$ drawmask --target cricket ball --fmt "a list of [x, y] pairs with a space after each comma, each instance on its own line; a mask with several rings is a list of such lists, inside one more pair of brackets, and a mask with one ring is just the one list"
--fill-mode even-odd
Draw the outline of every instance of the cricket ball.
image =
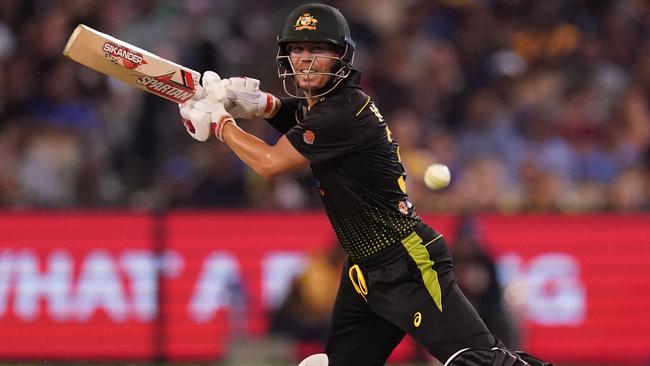
[[437, 163], [429, 165], [425, 171], [424, 176], [424, 182], [427, 187], [433, 190], [438, 190], [444, 188], [448, 186], [451, 180], [451, 174], [449, 169], [446, 165]]

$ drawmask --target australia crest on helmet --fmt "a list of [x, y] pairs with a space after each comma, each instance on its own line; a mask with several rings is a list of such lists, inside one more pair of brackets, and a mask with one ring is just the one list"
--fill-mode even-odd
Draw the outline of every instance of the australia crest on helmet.
[[300, 15], [296, 21], [295, 26], [295, 30], [316, 30], [316, 25], [319, 21], [315, 18], [309, 13], [302, 13], [304, 14]]

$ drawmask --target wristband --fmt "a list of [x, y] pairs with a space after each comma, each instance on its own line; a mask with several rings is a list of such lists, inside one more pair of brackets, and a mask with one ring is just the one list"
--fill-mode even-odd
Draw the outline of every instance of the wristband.
[[275, 109], [276, 99], [272, 94], [268, 93], [263, 93], [260, 97], [260, 101], [259, 105], [260, 107], [264, 106], [264, 108], [258, 116], [267, 119], [271, 117]]
[[223, 130], [225, 126], [229, 123], [233, 123], [236, 127], [236, 123], [232, 117], [228, 115], [222, 117], [219, 123], [212, 123], [213, 125], [213, 129], [215, 136], [219, 141], [223, 142]]

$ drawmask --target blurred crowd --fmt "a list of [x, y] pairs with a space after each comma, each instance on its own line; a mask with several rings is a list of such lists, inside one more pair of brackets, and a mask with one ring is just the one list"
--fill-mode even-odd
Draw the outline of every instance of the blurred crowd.
[[[362, 71], [362, 83], [386, 119], [399, 145], [408, 174], [409, 193], [418, 210], [469, 213], [479, 211], [637, 211], [650, 209], [650, 3], [642, 0], [439, 0], [331, 0], [348, 17], [357, 46], [355, 66]], [[248, 0], [60, 0], [4, 0], [0, 2], [0, 79], [5, 86], [0, 92], [0, 208], [63, 207], [131, 207], [139, 209], [161, 209], [179, 207], [241, 207], [265, 209], [309, 209], [320, 205], [309, 170], [305, 169], [264, 183], [219, 142], [198, 143], [184, 133], [176, 105], [89, 70], [60, 55], [74, 26], [83, 23], [199, 71], [214, 70], [224, 77], [244, 75], [261, 79], [263, 89], [283, 96], [275, 67], [276, 35], [290, 9], [304, 1]], [[421, 180], [425, 167], [434, 162], [446, 163], [452, 170], [452, 186], [440, 191], [429, 191]], [[241, 121], [240, 125], [272, 144], [279, 136], [262, 120]]]

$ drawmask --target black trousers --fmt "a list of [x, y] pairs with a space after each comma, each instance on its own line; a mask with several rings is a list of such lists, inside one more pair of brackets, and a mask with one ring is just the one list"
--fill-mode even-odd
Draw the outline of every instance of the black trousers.
[[465, 348], [491, 348], [497, 343], [472, 306], [461, 292], [457, 284], [447, 244], [442, 236], [424, 224], [419, 224], [411, 235], [375, 256], [359, 262], [348, 261], [344, 267], [327, 340], [326, 352], [330, 360], [330, 366], [367, 366], [384, 365], [390, 354], [406, 334], [410, 335], [437, 359], [443, 362], [458, 350]]

